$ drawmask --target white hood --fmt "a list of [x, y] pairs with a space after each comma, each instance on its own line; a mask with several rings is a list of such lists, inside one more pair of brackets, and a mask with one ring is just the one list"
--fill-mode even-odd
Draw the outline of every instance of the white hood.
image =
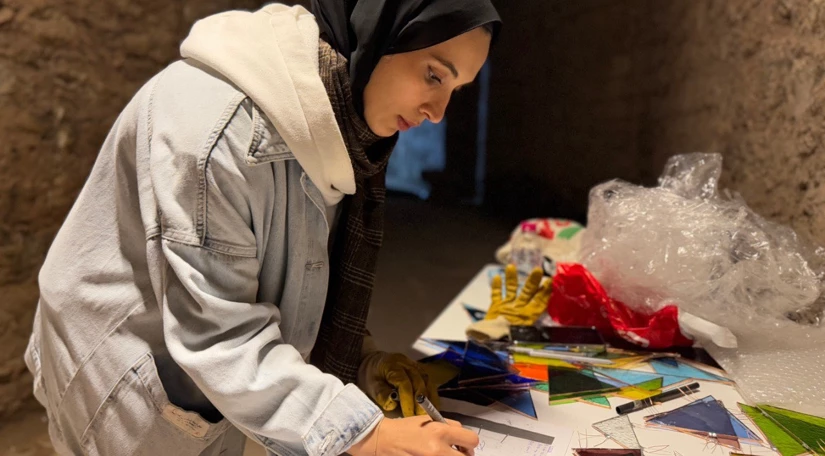
[[355, 193], [354, 175], [350, 159], [325, 88], [320, 78], [318, 65], [319, 29], [313, 15], [301, 6], [288, 7], [280, 4], [271, 4], [255, 12], [232, 11], [208, 17], [197, 22], [181, 46], [181, 55], [198, 61], [210, 67], [231, 81], [254, 101], [276, 128], [312, 182], [320, 189], [327, 206], [334, 206], [347, 194]]

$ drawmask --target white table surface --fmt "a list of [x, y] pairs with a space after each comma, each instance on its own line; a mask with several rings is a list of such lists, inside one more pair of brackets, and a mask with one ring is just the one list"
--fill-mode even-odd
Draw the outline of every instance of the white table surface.
[[[737, 402], [745, 402], [734, 386], [716, 382], [700, 381], [700, 390], [689, 398], [678, 399], [628, 415], [645, 455], [680, 456], [707, 455], [729, 455], [734, 450], [720, 446], [701, 438], [675, 431], [645, 427], [643, 417], [657, 413], [672, 410], [695, 400], [711, 395], [723, 402], [725, 406], [757, 435], [764, 438], [761, 432], [737, 407]], [[413, 345], [414, 349], [427, 356], [436, 354], [444, 350], [425, 343], [422, 339], [466, 340], [465, 329], [472, 321], [464, 307], [464, 303], [474, 308], [487, 311], [490, 303], [489, 273], [500, 269], [499, 265], [492, 264], [484, 267], [475, 277], [427, 328]], [[615, 442], [605, 438], [590, 425], [617, 416], [614, 410], [580, 403], [549, 406], [546, 393], [532, 391], [534, 404], [537, 412], [538, 420], [571, 430], [570, 447], [565, 454], [574, 455], [573, 448], [620, 448]], [[743, 441], [740, 453], [756, 455], [778, 455], [765, 442], [765, 446], [749, 445]], [[630, 401], [626, 399], [609, 397], [612, 408]]]

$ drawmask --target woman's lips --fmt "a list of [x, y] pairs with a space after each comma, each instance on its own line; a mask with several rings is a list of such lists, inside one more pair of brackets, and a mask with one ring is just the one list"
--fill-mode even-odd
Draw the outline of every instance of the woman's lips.
[[398, 116], [397, 121], [398, 130], [403, 132], [409, 130], [414, 125], [412, 125], [401, 116]]

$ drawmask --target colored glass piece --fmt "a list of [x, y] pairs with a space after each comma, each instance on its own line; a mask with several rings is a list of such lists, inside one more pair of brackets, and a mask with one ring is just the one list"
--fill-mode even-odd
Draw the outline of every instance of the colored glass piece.
[[767, 405], [760, 405], [758, 408], [760, 409], [783, 428], [787, 433], [806, 445], [809, 451], [815, 452], [818, 454], [825, 454], [825, 419], [780, 408]]
[[649, 381], [658, 378], [663, 378], [660, 374], [645, 372], [631, 370], [608, 368], [594, 367], [593, 370], [604, 375], [621, 381], [629, 385], [633, 385]]
[[464, 353], [464, 361], [462, 365], [458, 380], [460, 385], [466, 382], [474, 382], [480, 379], [509, 375], [510, 371], [505, 361], [500, 358], [497, 354], [488, 348], [473, 341], [466, 342], [466, 349]]
[[539, 391], [545, 392], [549, 392], [549, 384], [545, 382], [541, 382], [543, 383], [538, 383], [532, 386], [531, 388], [536, 390]]
[[661, 358], [657, 361], [663, 364], [665, 364], [674, 368], [678, 368], [678, 362], [676, 358]]
[[695, 379], [714, 381], [728, 381], [728, 379], [723, 378], [679, 361], [675, 368], [661, 359], [655, 359], [650, 361], [650, 364], [656, 372], [665, 375], [669, 375], [686, 378]]
[[620, 388], [613, 384], [606, 382], [604, 377], [599, 378], [594, 372], [585, 370], [571, 369], [548, 367], [549, 387], [549, 398], [551, 402], [561, 399], [565, 399], [608, 392], [616, 391]]
[[581, 398], [581, 401], [608, 408], [611, 408], [608, 398], [604, 396], [595, 396], [589, 397]]
[[620, 445], [628, 449], [641, 449], [639, 442], [629, 418], [627, 415], [624, 415], [599, 422], [592, 425], [595, 429], [607, 437], [615, 441]]
[[739, 407], [754, 423], [762, 432], [776, 450], [783, 456], [795, 456], [806, 452], [805, 448], [769, 417], [763, 414], [758, 408], [739, 403]]
[[453, 389], [439, 390], [438, 395], [443, 398], [448, 398], [471, 403], [482, 406], [488, 406], [494, 403], [495, 400], [481, 394], [476, 390], [472, 389], [461, 388], [457, 389]]
[[533, 357], [528, 355], [516, 353], [512, 355], [514, 363], [559, 367], [576, 368], [575, 365], [566, 361], [555, 359]]
[[482, 310], [476, 309], [472, 307], [467, 304], [463, 304], [464, 309], [468, 314], [473, 322], [477, 322], [483, 320], [486, 316], [487, 312]]
[[642, 456], [642, 452], [641, 449], [574, 449], [574, 450], [578, 456]]
[[639, 400], [646, 399], [660, 393], [662, 388], [663, 382], [662, 378], [656, 378], [620, 389], [616, 394], [618, 396], [626, 399], [635, 400]]
[[548, 372], [546, 366], [542, 366], [538, 365], [521, 363], [516, 363], [511, 366], [521, 375], [521, 376], [539, 381], [547, 382], [548, 378]]
[[447, 350], [451, 350], [463, 356], [465, 349], [466, 345], [466, 341], [455, 341], [436, 339], [425, 338], [421, 340], [435, 346], [441, 347]]
[[531, 417], [537, 420], [537, 415], [530, 391], [529, 390], [525, 390], [518, 393], [510, 395], [498, 400], [499, 402], [512, 409], [518, 412]]
[[719, 436], [727, 436], [736, 438], [736, 434], [730, 419], [730, 413], [716, 400], [711, 395], [671, 411], [651, 416], [645, 417], [646, 421], [665, 426], [674, 427], [690, 431], [697, 431], [701, 433], [713, 433]]

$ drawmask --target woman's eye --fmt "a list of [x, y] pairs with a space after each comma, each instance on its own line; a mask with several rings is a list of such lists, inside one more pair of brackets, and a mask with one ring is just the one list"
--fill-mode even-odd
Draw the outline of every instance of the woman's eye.
[[441, 84], [442, 82], [441, 78], [440, 78], [435, 74], [431, 68], [428, 71], [428, 78], [431, 83]]

